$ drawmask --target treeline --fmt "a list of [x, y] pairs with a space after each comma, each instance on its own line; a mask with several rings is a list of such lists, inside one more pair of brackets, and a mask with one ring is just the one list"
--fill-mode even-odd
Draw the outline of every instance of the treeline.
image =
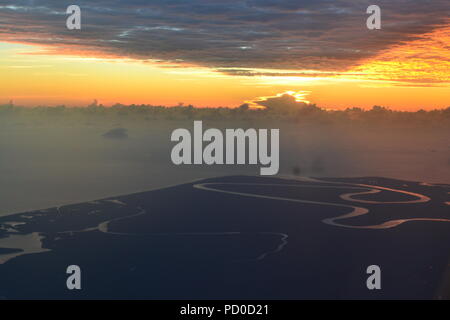
[[450, 108], [431, 110], [421, 110], [413, 112], [392, 110], [385, 107], [375, 106], [368, 110], [360, 108], [348, 108], [344, 110], [334, 110], [324, 109], [312, 104], [289, 108], [283, 107], [269, 107], [253, 108], [246, 104], [236, 108], [221, 107], [217, 108], [197, 108], [191, 105], [180, 105], [171, 107], [146, 105], [125, 105], [117, 104], [110, 107], [95, 104], [85, 107], [46, 106], [32, 107], [22, 107], [9, 104], [0, 106], [0, 117], [15, 116], [21, 116], [70, 117], [75, 116], [86, 117], [117, 117], [134, 119], [153, 120], [253, 120], [280, 120], [292, 122], [314, 121], [326, 123], [331, 122], [360, 122], [364, 123], [385, 122], [407, 122], [437, 124], [441, 123], [450, 124]]

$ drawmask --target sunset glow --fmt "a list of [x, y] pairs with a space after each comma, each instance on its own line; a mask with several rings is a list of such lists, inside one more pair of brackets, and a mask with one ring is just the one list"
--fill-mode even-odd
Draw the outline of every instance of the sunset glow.
[[[217, 52], [217, 64], [209, 53], [199, 60], [182, 51], [146, 53], [137, 48], [124, 51], [123, 44], [117, 51], [113, 47], [123, 42], [131, 45], [132, 36], [149, 31], [152, 37], [156, 31], [170, 36], [185, 29], [178, 27], [157, 27], [128, 29], [102, 39], [83, 40], [96, 25], [89, 26], [77, 33], [62, 32], [56, 36], [55, 22], [50, 23], [47, 30], [45, 26], [46, 21], [41, 11], [26, 10], [18, 6], [2, 6], [0, 10], [1, 21], [0, 28], [0, 86], [0, 104], [12, 101], [19, 105], [87, 105], [95, 99], [106, 106], [117, 103], [131, 104], [176, 105], [180, 103], [191, 104], [201, 107], [238, 106], [247, 101], [257, 101], [262, 98], [290, 94], [300, 101], [317, 104], [321, 107], [339, 109], [350, 107], [370, 108], [374, 105], [382, 105], [401, 110], [445, 108], [449, 105], [450, 87], [450, 29], [448, 17], [443, 23], [431, 26], [427, 32], [414, 33], [401, 30], [407, 34], [396, 41], [399, 26], [392, 22], [382, 30], [371, 33], [360, 28], [349, 28], [344, 32], [367, 37], [358, 43], [351, 44], [352, 48], [338, 48], [329, 54], [323, 51], [329, 47], [302, 47], [294, 54], [288, 53], [295, 47], [288, 47], [277, 53], [286, 57], [278, 62], [277, 58], [269, 58], [267, 62], [259, 63], [264, 54], [256, 51], [257, 47], [267, 43], [253, 41], [253, 45], [241, 46], [234, 49], [242, 53], [230, 53], [228, 48]], [[21, 27], [19, 32], [12, 32], [12, 23], [19, 21], [26, 24], [25, 15], [32, 15], [34, 19], [28, 27]], [[248, 60], [251, 55], [255, 56], [255, 62]], [[348, 50], [348, 56], [339, 57]], [[232, 66], [226, 64], [234, 59]]]
[[399, 85], [426, 86], [450, 86], [450, 26], [447, 25], [432, 32], [420, 36], [419, 39], [394, 46], [382, 52], [373, 58], [364, 62], [359, 66], [350, 70], [349, 73], [353, 73], [360, 74], [359, 78], [370, 80], [379, 80]]

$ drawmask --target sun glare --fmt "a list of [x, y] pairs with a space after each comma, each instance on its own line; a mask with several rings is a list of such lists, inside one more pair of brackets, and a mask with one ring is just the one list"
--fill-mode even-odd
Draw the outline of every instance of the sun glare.
[[312, 91], [306, 91], [302, 90], [298, 91], [288, 90], [283, 92], [282, 92], [272, 96], [262, 96], [252, 100], [246, 101], [244, 102], [255, 108], [261, 108], [260, 102], [263, 102], [272, 99], [281, 98], [285, 96], [289, 96], [294, 98], [295, 102], [308, 104], [312, 103], [310, 101], [306, 99], [307, 97], [311, 92]]

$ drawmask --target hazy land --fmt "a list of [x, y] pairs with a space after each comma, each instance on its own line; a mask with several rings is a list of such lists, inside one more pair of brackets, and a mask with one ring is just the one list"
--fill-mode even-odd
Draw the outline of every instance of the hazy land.
[[1, 202], [0, 215], [113, 196], [191, 181], [195, 179], [238, 174], [258, 174], [258, 166], [174, 166], [170, 160], [170, 151], [174, 144], [170, 142], [170, 133], [177, 128], [192, 128], [193, 120], [203, 120], [204, 127], [225, 128], [280, 128], [280, 174], [293, 174], [311, 176], [353, 177], [364, 176], [381, 176], [415, 181], [448, 183], [450, 179], [448, 172], [450, 164], [450, 110], [407, 112], [395, 112], [378, 106], [369, 111], [354, 109], [343, 111], [327, 111], [316, 107], [280, 104], [264, 110], [247, 109], [245, 105], [238, 109], [198, 109], [191, 106], [180, 106], [171, 108], [146, 106], [121, 106], [106, 107], [95, 105], [81, 108], [49, 107], [24, 108], [8, 105], [0, 107], [0, 198]]

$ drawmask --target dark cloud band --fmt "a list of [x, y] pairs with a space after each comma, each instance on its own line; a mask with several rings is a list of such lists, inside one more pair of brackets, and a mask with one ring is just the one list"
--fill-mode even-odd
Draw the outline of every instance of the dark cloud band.
[[[69, 2], [58, 0], [16, 0], [12, 1], [0, 1], [0, 40], [48, 45], [55, 50], [83, 51], [87, 53], [111, 55], [143, 60], [152, 59], [175, 63], [183, 62], [217, 69], [226, 68], [255, 68], [342, 71], [392, 45], [411, 40], [445, 23], [449, 13], [448, 0], [425, 1], [421, 0], [376, 1], [382, 8], [383, 29], [379, 31], [371, 31], [366, 28], [366, 9], [372, 2], [363, 0], [354, 1], [346, 0], [250, 0], [246, 1], [230, 0], [125, 0], [86, 0]], [[82, 31], [70, 31], [65, 28], [65, 8], [72, 3], [82, 7]]]

